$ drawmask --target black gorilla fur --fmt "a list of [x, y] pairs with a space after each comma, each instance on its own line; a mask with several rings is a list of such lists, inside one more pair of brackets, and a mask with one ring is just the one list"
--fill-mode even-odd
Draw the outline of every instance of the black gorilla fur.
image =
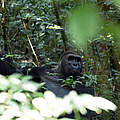
[[[87, 87], [84, 85], [76, 85], [76, 89], [75, 87], [74, 89], [66, 86], [67, 87], [62, 87], [62, 81], [58, 79], [58, 76], [51, 76], [46, 73], [50, 70], [46, 70], [46, 68], [42, 67], [34, 67], [34, 69], [33, 67], [29, 73], [29, 75], [32, 75], [33, 76], [33, 80], [37, 82], [45, 82], [45, 85], [47, 89], [51, 91], [58, 97], [63, 97], [68, 94], [71, 90], [74, 90], [79, 94], [87, 93], [92, 95], [96, 94], [94, 92], [94, 88], [92, 87]], [[82, 117], [88, 117], [86, 118], [90, 119], [92, 118], [90, 117], [95, 115], [96, 116], [92, 111], [88, 110], [87, 114], [84, 116]], [[63, 117], [74, 118], [74, 114], [72, 113], [73, 114], [68, 114]]]
[[[49, 71], [49, 70], [44, 67], [34, 67], [30, 70], [29, 75], [30, 75], [32, 76], [34, 81], [39, 82], [44, 82], [46, 83], [46, 87], [53, 92], [59, 97], [63, 97], [65, 95], [69, 93], [69, 91], [74, 90], [76, 90], [78, 94], [87, 93], [93, 95], [94, 95], [94, 88], [92, 87], [87, 87], [84, 85], [76, 85], [76, 89], [75, 87], [74, 89], [66, 86], [67, 87], [61, 87], [62, 83], [62, 82], [59, 78], [61, 77], [59, 76], [52, 76], [48, 75], [47, 71], [48, 72], [51, 72], [51, 71], [54, 72], [51, 70]], [[60, 92], [61, 91], [63, 92]]]
[[11, 65], [11, 64], [6, 61], [2, 60], [0, 60], [0, 74], [3, 75], [10, 75], [17, 72], [16, 68]]

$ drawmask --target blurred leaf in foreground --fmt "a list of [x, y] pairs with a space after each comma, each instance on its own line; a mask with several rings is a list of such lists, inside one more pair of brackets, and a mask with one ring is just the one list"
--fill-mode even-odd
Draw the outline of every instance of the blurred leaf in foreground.
[[113, 0], [114, 4], [119, 7], [120, 7], [120, 0]]
[[104, 98], [100, 97], [95, 97], [91, 95], [87, 94], [83, 94], [79, 95], [74, 91], [72, 91], [67, 95], [63, 97], [65, 98], [58, 98], [50, 91], [46, 91], [44, 94], [44, 98], [41, 98], [41, 97], [33, 99], [32, 102], [33, 106], [40, 111], [41, 116], [45, 117], [49, 117], [47, 118], [54, 116], [56, 118], [60, 116], [61, 114], [66, 113], [70, 114], [75, 107], [81, 114], [85, 115], [87, 113], [87, 109], [94, 111], [98, 114], [99, 114], [103, 111], [102, 110], [108, 111], [110, 110], [114, 111], [118, 108], [117, 107], [115, 104], [108, 100]]
[[79, 46], [84, 47], [87, 45], [87, 40], [89, 39], [98, 33], [98, 29], [101, 23], [101, 20], [99, 15], [97, 14], [99, 14], [95, 5], [89, 4], [84, 5], [83, 7], [79, 7], [75, 9], [72, 11], [72, 15], [68, 18], [68, 28], [72, 38], [73, 42]]

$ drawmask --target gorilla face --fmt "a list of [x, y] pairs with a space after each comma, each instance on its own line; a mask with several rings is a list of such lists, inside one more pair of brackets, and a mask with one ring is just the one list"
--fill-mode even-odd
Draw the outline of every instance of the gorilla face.
[[64, 73], [65, 77], [70, 76], [79, 76], [81, 74], [82, 70], [82, 64], [81, 57], [78, 55], [72, 54], [68, 54], [64, 56], [63, 57], [61, 60], [61, 71], [63, 75]]
[[72, 69], [76, 70], [80, 70], [82, 65], [81, 64], [81, 57], [77, 56], [70, 56], [69, 54], [68, 59], [68, 63], [71, 67]]

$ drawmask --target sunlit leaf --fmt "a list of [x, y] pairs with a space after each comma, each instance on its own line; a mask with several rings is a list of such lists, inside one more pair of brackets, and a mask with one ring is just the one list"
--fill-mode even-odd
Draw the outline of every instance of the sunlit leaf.
[[15, 119], [18, 120], [45, 120], [39, 113], [39, 112], [35, 110], [31, 110], [28, 109], [24, 110], [24, 111], [23, 115], [19, 118]]
[[22, 89], [26, 90], [27, 91], [34, 92], [38, 90], [39, 86], [40, 85], [36, 83], [31, 81], [31, 83], [29, 80], [28, 82], [24, 82], [22, 85]]
[[61, 119], [58, 120], [73, 120], [75, 119], [65, 118], [63, 118]]
[[23, 75], [16, 73], [18, 74], [15, 73], [11, 75], [7, 78], [11, 79], [14, 78], [18, 79]]
[[7, 103], [7, 101], [9, 101], [11, 97], [11, 95], [9, 93], [5, 92], [1, 92], [0, 95], [0, 103]]
[[18, 85], [17, 86], [21, 84], [21, 81], [19, 79], [15, 78], [9, 78], [10, 83], [14, 85]]
[[25, 94], [24, 93], [16, 92], [15, 94], [14, 92], [13, 99], [14, 99], [20, 102], [22, 102], [27, 103], [28, 101], [28, 100]]
[[8, 107], [10, 108], [6, 109], [2, 116], [0, 116], [0, 120], [11, 120], [12, 118], [21, 116], [22, 113], [21, 113], [17, 107]]
[[[108, 100], [104, 98], [100, 97], [95, 97], [91, 95], [87, 94], [84, 94], [80, 95], [78, 99], [79, 103], [77, 107], [81, 109], [81, 106], [83, 106], [83, 107], [96, 112], [98, 114], [99, 114], [103, 111], [101, 110], [109, 111], [110, 110], [114, 111], [118, 108], [117, 107], [115, 104]], [[74, 102], [76, 103], [78, 101], [75, 100]]]
[[22, 81], [26, 81], [32, 79], [32, 76], [23, 76], [22, 79]]
[[9, 82], [6, 77], [2, 76], [1, 74], [0, 77], [0, 90], [7, 90], [8, 89], [10, 85]]

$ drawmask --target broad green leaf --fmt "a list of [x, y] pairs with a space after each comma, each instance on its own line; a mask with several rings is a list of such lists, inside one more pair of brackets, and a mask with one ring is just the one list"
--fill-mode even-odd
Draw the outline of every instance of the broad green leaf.
[[95, 6], [96, 5], [89, 4], [84, 5], [83, 7], [79, 7], [77, 8], [72, 11], [72, 15], [68, 18], [68, 28], [70, 33], [72, 37], [73, 42], [74, 42], [78, 45], [82, 47], [85, 47], [87, 44], [87, 40], [92, 37], [98, 33], [98, 29], [100, 25], [101, 21], [101, 20], [98, 14], [99, 14]]

